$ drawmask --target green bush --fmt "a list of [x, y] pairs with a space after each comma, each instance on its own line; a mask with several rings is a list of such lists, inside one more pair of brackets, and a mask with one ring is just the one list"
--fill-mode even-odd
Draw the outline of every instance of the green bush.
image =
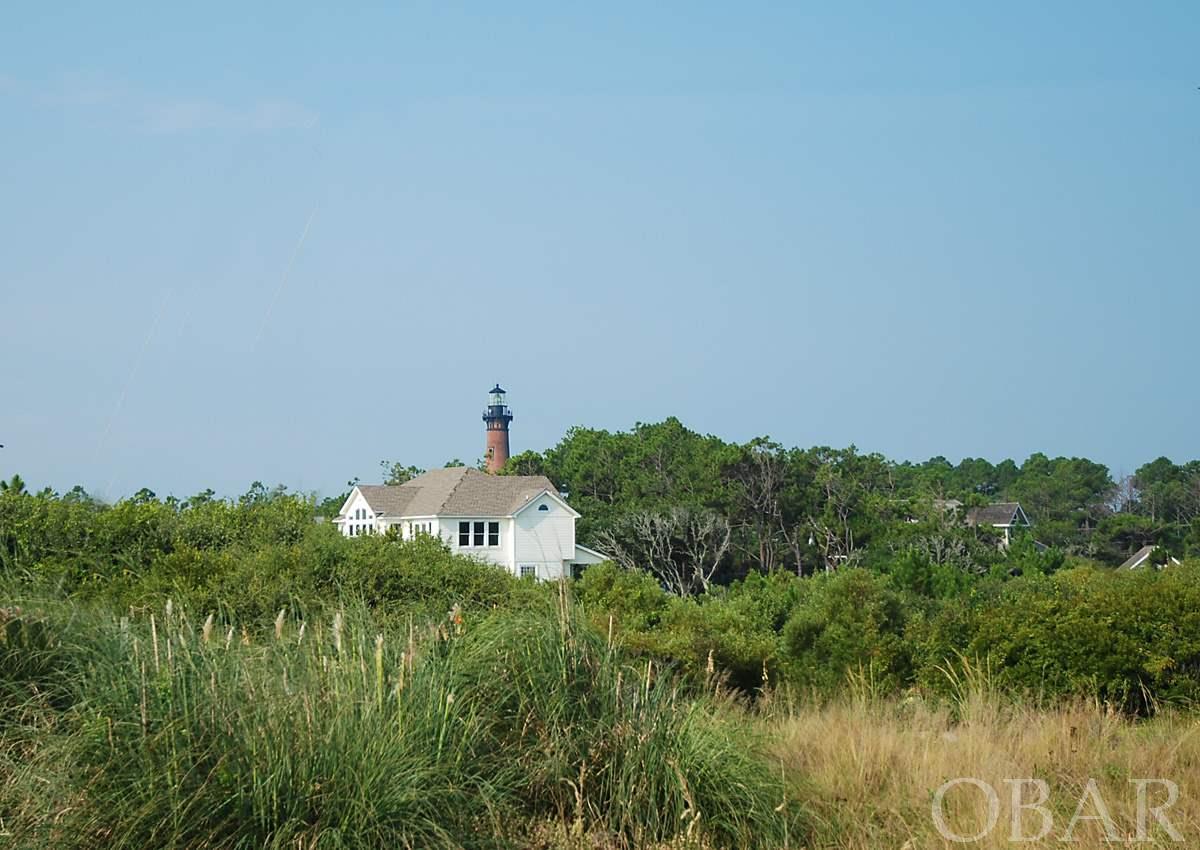
[[880, 687], [893, 690], [906, 682], [911, 674], [911, 657], [904, 635], [907, 616], [906, 605], [887, 577], [861, 569], [848, 569], [808, 579], [805, 593], [784, 628], [783, 643], [789, 677], [795, 684], [831, 691], [844, 684], [847, 674], [861, 670], [869, 674]]
[[1122, 573], [1100, 568], [1072, 568], [1050, 576], [1032, 575], [989, 587], [986, 591], [945, 605], [914, 638], [919, 661], [918, 679], [934, 691], [948, 687], [943, 669], [961, 654], [970, 659], [989, 659], [997, 684], [1009, 690], [1049, 698], [1085, 694], [1137, 712], [1153, 711], [1160, 702], [1193, 702], [1200, 697], [1200, 565], [1190, 564], [1157, 572], [1149, 570]]
[[682, 599], [665, 593], [648, 573], [623, 569], [611, 563], [589, 568], [576, 586], [576, 595], [597, 630], [604, 635], [611, 626], [615, 640], [625, 649], [675, 663], [694, 684], [708, 680], [715, 674], [731, 686], [750, 693], [764, 686], [764, 673], [768, 678], [776, 674], [780, 658], [780, 631], [804, 584], [793, 575], [781, 573], [768, 577], [755, 574], [728, 587], [714, 586], [707, 594]]
[[528, 586], [524, 587], [508, 572], [492, 564], [453, 554], [442, 541], [427, 535], [406, 542], [390, 536], [371, 536], [349, 539], [345, 558], [333, 576], [336, 591], [349, 594], [384, 612], [441, 618], [456, 604], [468, 609], [487, 609], [508, 603], [513, 596], [522, 593], [538, 592]]
[[610, 561], [588, 567], [574, 586], [576, 599], [588, 610], [594, 613], [594, 621], [598, 628], [607, 630], [610, 617], [617, 632], [646, 630], [656, 625], [668, 606], [670, 598], [655, 578], [646, 572], [624, 569]]

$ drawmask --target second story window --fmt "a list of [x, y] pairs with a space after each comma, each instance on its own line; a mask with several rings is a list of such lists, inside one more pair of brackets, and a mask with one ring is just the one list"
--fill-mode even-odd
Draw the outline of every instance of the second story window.
[[466, 521], [459, 521], [458, 540], [458, 545], [461, 547], [465, 547], [470, 546], [470, 522]]
[[487, 522], [487, 545], [490, 547], [494, 547], [499, 546], [499, 542], [500, 534], [498, 521]]
[[479, 547], [484, 546], [485, 540], [485, 522], [481, 521], [477, 521], [473, 523], [473, 545]]

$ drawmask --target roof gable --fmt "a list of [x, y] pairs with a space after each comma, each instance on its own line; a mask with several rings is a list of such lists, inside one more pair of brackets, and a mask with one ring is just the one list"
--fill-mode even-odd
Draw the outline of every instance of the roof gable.
[[1154, 546], [1150, 545], [1146, 545], [1137, 551], [1124, 562], [1120, 565], [1118, 569], [1133, 569], [1145, 562], [1154, 550]]
[[[1118, 567], [1118, 569], [1135, 569], [1149, 562], [1151, 556], [1156, 548], [1154, 545], [1146, 545], [1137, 551]], [[1179, 565], [1180, 561], [1173, 556], [1167, 555], [1168, 559], [1167, 563], [1161, 564], [1149, 564], [1155, 568], [1164, 567], [1170, 565]]]
[[972, 525], [1003, 526], [1029, 526], [1030, 522], [1018, 502], [1002, 502], [980, 507], [971, 508], [967, 513], [967, 522]]
[[520, 513], [536, 502], [541, 495], [545, 495], [558, 504], [573, 516], [578, 519], [581, 515], [571, 506], [556, 492], [552, 488], [548, 488], [528, 496], [521, 505], [512, 512], [514, 516]]

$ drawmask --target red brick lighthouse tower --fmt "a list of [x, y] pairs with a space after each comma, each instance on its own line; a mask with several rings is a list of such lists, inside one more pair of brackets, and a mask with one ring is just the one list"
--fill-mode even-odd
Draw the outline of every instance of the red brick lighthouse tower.
[[509, 425], [513, 418], [512, 410], [505, 404], [505, 392], [497, 383], [490, 392], [488, 405], [485, 410], [482, 417], [486, 425], [486, 457], [487, 471], [493, 474], [498, 473], [506, 464], [510, 455], [509, 432]]

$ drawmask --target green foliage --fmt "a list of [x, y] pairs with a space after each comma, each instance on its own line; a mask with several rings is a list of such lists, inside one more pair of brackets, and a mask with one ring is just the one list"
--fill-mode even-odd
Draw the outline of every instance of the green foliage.
[[585, 608], [599, 615], [598, 627], [606, 629], [610, 617], [617, 632], [632, 631], [643, 631], [658, 624], [668, 605], [669, 598], [655, 579], [643, 571], [622, 569], [610, 561], [587, 568], [575, 586], [576, 597]]
[[935, 563], [927, 554], [915, 549], [911, 549], [893, 559], [886, 569], [896, 587], [920, 596], [942, 599], [952, 598], [962, 593], [971, 583], [971, 576], [955, 563]]
[[589, 568], [576, 586], [576, 596], [599, 634], [611, 633], [619, 645], [638, 654], [667, 660], [677, 665], [694, 685], [719, 677], [732, 687], [749, 693], [764, 687], [777, 672], [781, 657], [780, 633], [792, 607], [802, 595], [803, 582], [782, 572], [769, 577], [754, 574], [727, 587], [714, 587], [709, 593], [685, 599], [668, 594], [648, 574], [607, 563]]
[[404, 541], [391, 536], [369, 536], [352, 541], [357, 544], [346, 549], [347, 556], [335, 574], [334, 581], [342, 592], [347, 592], [383, 612], [441, 617], [456, 604], [472, 609], [487, 609], [510, 602], [514, 595], [523, 592], [520, 583], [510, 574], [492, 565], [453, 555], [442, 541], [427, 535], [418, 535], [415, 539]]
[[405, 465], [398, 461], [385, 461], [380, 461], [380, 466], [383, 473], [383, 483], [389, 485], [400, 485], [424, 473], [423, 469], [410, 465]]
[[830, 691], [844, 684], [847, 674], [864, 670], [884, 687], [895, 689], [908, 680], [912, 663], [904, 637], [908, 612], [901, 596], [893, 587], [889, 579], [861, 569], [851, 569], [809, 580], [805, 594], [784, 626], [783, 639], [788, 671], [796, 684]]
[[940, 668], [961, 653], [968, 658], [990, 659], [998, 683], [1008, 689], [1048, 697], [1086, 694], [1131, 710], [1153, 711], [1159, 702], [1195, 702], [1200, 692], [1200, 565], [1191, 564], [1158, 571], [1148, 570], [1118, 573], [1092, 568], [1067, 569], [1050, 576], [1030, 575], [985, 589], [962, 603], [944, 606], [913, 639], [922, 661], [917, 680], [937, 691], [946, 685]]
[[1000, 565], [1011, 575], [1027, 575], [1038, 574], [1047, 575], [1062, 569], [1066, 562], [1065, 554], [1058, 549], [1041, 546], [1028, 534], [1019, 534], [1008, 548]]
[[[5, 834], [23, 847], [88, 848], [316, 847], [355, 848], [504, 846], [520, 825], [553, 820], [639, 847], [688, 837], [715, 848], [782, 846], [789, 827], [783, 779], [734, 705], [683, 696], [669, 672], [651, 664], [631, 664], [580, 621], [565, 597], [427, 629], [390, 630], [360, 609], [302, 623], [282, 617], [268, 635], [226, 634], [171, 607], [119, 622], [99, 611], [58, 603], [36, 603], [7, 621], [0, 659], [8, 663], [31, 649], [54, 662], [4, 664], [2, 681], [11, 693], [59, 693], [62, 700], [0, 729], [6, 749], [35, 727], [41, 737], [32, 762], [18, 764], [0, 788]], [[93, 636], [84, 643], [70, 637], [77, 631]]]
[[488, 712], [490, 737], [501, 744], [499, 756], [521, 776], [519, 794], [534, 806], [532, 814], [551, 817], [567, 811], [581, 825], [599, 824], [634, 847], [650, 846], [685, 832], [725, 847], [779, 846], [785, 825], [775, 811], [783, 802], [783, 790], [771, 769], [760, 757], [761, 744], [722, 707], [703, 698], [683, 699], [672, 677], [652, 662], [628, 665], [601, 636], [582, 624], [566, 602], [551, 619], [535, 607], [491, 616], [476, 625], [468, 624], [456, 654], [457, 689], [468, 703]]

